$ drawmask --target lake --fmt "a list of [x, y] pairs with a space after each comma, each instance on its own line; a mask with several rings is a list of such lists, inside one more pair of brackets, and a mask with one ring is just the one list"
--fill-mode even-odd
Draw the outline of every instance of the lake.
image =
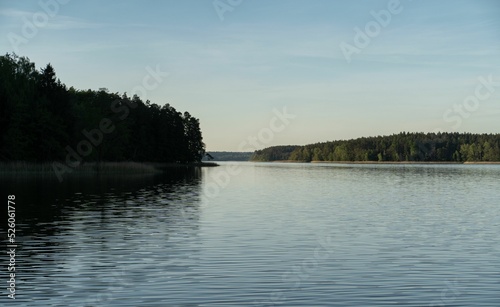
[[[0, 305], [33, 306], [399, 306], [500, 306], [500, 165], [374, 165], [257, 163], [223, 163], [217, 168], [172, 169], [163, 175], [95, 176], [68, 177], [61, 184], [53, 177], [32, 177], [0, 178], [2, 197], [16, 194], [16, 304], [7, 298], [7, 269], [3, 264], [0, 274], [3, 283]], [[1, 229], [5, 241], [7, 215], [4, 207]], [[3, 251], [2, 261], [7, 264], [8, 258]]]

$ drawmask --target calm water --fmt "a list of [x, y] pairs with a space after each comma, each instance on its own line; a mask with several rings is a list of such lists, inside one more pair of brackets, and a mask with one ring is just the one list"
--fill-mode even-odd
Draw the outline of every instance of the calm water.
[[[17, 194], [17, 216], [17, 306], [385, 306], [500, 306], [500, 165], [393, 165], [263, 164], [224, 164], [220, 167], [171, 172], [164, 176], [137, 176], [68, 178], [61, 184], [50, 179], [17, 178], [0, 180], [2, 195]], [[6, 298], [6, 268], [2, 264], [0, 275], [3, 285], [0, 306], [13, 302]], [[5, 239], [6, 217], [1, 230]], [[2, 263], [8, 263], [3, 251]]]

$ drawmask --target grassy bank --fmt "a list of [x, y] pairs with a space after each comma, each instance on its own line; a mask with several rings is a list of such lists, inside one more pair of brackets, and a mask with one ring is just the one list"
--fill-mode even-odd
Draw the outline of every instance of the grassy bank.
[[[96, 173], [123, 174], [135, 174], [158, 173], [170, 168], [189, 167], [208, 167], [219, 166], [215, 163], [203, 162], [185, 164], [177, 163], [166, 163], [114, 162], [103, 162], [99, 163], [93, 162], [85, 163], [71, 169], [73, 173], [79, 173], [83, 174]], [[0, 173], [37, 173], [41, 174], [54, 172], [54, 167], [53, 162], [43, 163], [34, 163], [22, 161], [17, 161], [15, 162], [0, 162]]]
[[347, 164], [463, 164], [463, 162], [447, 161], [311, 161], [311, 163], [328, 163]]

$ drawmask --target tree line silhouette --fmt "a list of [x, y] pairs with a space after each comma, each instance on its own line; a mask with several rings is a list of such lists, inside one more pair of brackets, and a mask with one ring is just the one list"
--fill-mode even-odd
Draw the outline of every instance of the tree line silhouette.
[[182, 163], [199, 162], [204, 154], [204, 146], [198, 118], [192, 117], [188, 112], [181, 113], [169, 104], [162, 106], [152, 103], [148, 100], [144, 102], [137, 96], [129, 97], [125, 94], [109, 93], [105, 90], [78, 90], [72, 87], [68, 88], [56, 76], [54, 68], [49, 64], [38, 71], [35, 66], [27, 57], [8, 54], [0, 57], [0, 161], [18, 161], [41, 162], [65, 160], [69, 154], [85, 156], [84, 161], [94, 162], [109, 161], [162, 162], [177, 162]]
[[403, 132], [398, 134], [387, 136], [365, 137], [348, 140], [342, 140], [312, 144], [303, 146], [276, 146], [256, 151], [250, 159], [254, 161], [268, 161], [285, 160], [310, 162], [311, 161], [387, 161], [402, 162], [406, 161], [425, 162], [500, 162], [500, 134], [446, 133], [413, 133]]

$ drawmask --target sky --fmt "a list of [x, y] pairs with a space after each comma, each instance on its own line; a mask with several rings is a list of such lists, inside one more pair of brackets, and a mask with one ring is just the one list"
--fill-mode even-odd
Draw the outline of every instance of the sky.
[[438, 131], [488, 133], [500, 133], [500, 1], [492, 0], [373, 0], [369, 1], [291, 0], [250, 0], [104, 1], [48, 0], [34, 1], [0, 0], [0, 54], [15, 53], [29, 58], [40, 68], [51, 62], [62, 82], [78, 89], [108, 88], [110, 92], [134, 94], [159, 105], [170, 104], [178, 110], [199, 118], [207, 151], [251, 151], [275, 145], [300, 145], [326, 141], [409, 132], [433, 132]]

